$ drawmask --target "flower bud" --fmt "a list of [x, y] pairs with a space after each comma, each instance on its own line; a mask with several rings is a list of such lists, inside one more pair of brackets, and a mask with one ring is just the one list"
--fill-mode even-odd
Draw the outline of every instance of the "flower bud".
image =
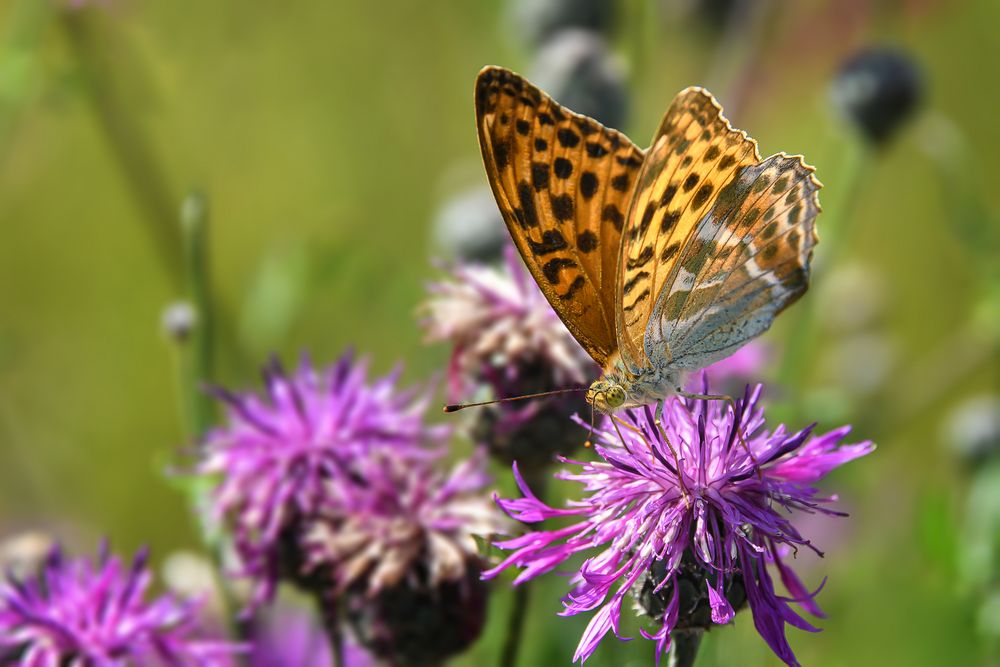
[[883, 145], [915, 111], [924, 94], [924, 81], [920, 70], [910, 56], [901, 51], [884, 47], [874, 47], [856, 54], [842, 64], [832, 84], [830, 93], [834, 106], [871, 144]]

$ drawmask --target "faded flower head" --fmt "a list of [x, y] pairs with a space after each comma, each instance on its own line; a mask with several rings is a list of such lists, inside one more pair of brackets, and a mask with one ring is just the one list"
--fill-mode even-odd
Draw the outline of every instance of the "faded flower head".
[[[472, 264], [458, 265], [451, 278], [430, 285], [431, 298], [423, 305], [424, 325], [429, 340], [451, 342], [453, 350], [448, 373], [450, 401], [469, 400], [476, 387], [488, 386], [494, 398], [505, 398], [587, 385], [599, 370], [562, 323], [520, 261], [513, 247], [507, 246], [503, 268]], [[586, 432], [567, 423], [567, 416], [587, 409], [582, 392], [497, 404], [478, 412], [472, 428], [474, 440], [487, 444], [492, 454], [507, 462], [518, 459], [525, 468], [550, 464], [555, 453], [571, 451], [585, 440]]]
[[374, 457], [362, 469], [363, 481], [342, 484], [337, 502], [327, 505], [305, 538], [309, 569], [328, 568], [337, 592], [358, 587], [370, 595], [397, 584], [418, 570], [430, 585], [462, 579], [469, 565], [479, 560], [475, 536], [486, 538], [509, 528], [509, 522], [497, 509], [484, 490], [488, 482], [482, 453], [461, 462], [446, 476], [430, 463], [416, 463], [390, 457]]
[[[393, 664], [435, 664], [466, 647], [478, 636], [484, 621], [486, 590], [480, 579], [482, 566], [475, 538], [489, 539], [494, 534], [509, 532], [509, 523], [483, 490], [488, 481], [484, 468], [485, 458], [481, 453], [458, 464], [447, 476], [428, 462], [409, 462], [386, 456], [373, 457], [362, 471], [363, 483], [345, 483], [337, 503], [326, 508], [322, 519], [315, 521], [304, 539], [308, 569], [330, 582], [332, 598], [345, 601], [348, 617], [362, 645]], [[435, 636], [435, 642], [426, 642], [428, 636]]]
[[[503, 268], [471, 263], [457, 266], [451, 279], [430, 284], [431, 298], [425, 303], [423, 325], [431, 342], [447, 341], [454, 345], [449, 371], [449, 395], [453, 398], [461, 397], [478, 378], [496, 383], [515, 383], [524, 369], [541, 365], [549, 371], [553, 386], [571, 386], [586, 383], [593, 370], [590, 360], [560, 320], [520, 261], [513, 247], [507, 246]], [[490, 377], [494, 369], [500, 376]]]
[[152, 577], [147, 565], [147, 554], [142, 550], [129, 566], [109, 553], [105, 545], [94, 562], [87, 559], [67, 560], [58, 547], [53, 548], [39, 574], [22, 580], [10, 578], [0, 581], [0, 660], [1, 664], [40, 665], [100, 665], [117, 666], [160, 665], [198, 666], [230, 665], [232, 656], [244, 650], [240, 645], [204, 637], [199, 627], [200, 603], [180, 600], [168, 595], [149, 600], [147, 594]]
[[241, 570], [240, 574], [257, 580], [255, 604], [271, 598], [278, 579], [299, 571], [297, 538], [307, 523], [329, 505], [338, 503], [346, 485], [362, 482], [358, 466], [379, 452], [405, 462], [435, 456], [429, 445], [445, 439], [448, 427], [429, 427], [422, 421], [428, 399], [418, 398], [416, 390], [397, 390], [398, 373], [368, 382], [365, 361], [357, 362], [348, 352], [331, 368], [318, 372], [305, 361], [293, 376], [274, 368], [265, 374], [266, 391], [263, 396], [252, 394], [238, 396], [219, 389], [216, 393], [229, 407], [228, 424], [205, 435], [199, 473], [220, 476], [210, 507], [215, 518], [228, 521]]
[[[793, 602], [814, 615], [822, 615], [813, 597], [782, 558], [787, 548], [812, 547], [791, 521], [793, 511], [839, 514], [825, 505], [836, 498], [822, 495], [814, 484], [831, 469], [873, 451], [872, 443], [840, 445], [850, 428], [846, 426], [821, 436], [811, 436], [811, 427], [791, 434], [782, 426], [767, 432], [758, 402], [762, 389], [759, 385], [732, 408], [723, 402], [669, 398], [660, 430], [649, 407], [622, 413], [626, 426], [616, 430], [614, 422], [604, 420], [595, 449], [602, 459], [594, 462], [567, 461], [575, 470], [561, 472], [558, 477], [580, 483], [588, 495], [562, 509], [551, 508], [536, 498], [517, 474], [524, 499], [498, 501], [513, 518], [530, 523], [553, 517], [573, 517], [574, 523], [558, 530], [534, 532], [496, 544], [514, 552], [486, 575], [490, 577], [513, 565], [522, 568], [517, 584], [556, 568], [576, 553], [598, 551], [586, 560], [572, 579], [573, 588], [564, 601], [566, 615], [597, 610], [579, 643], [575, 659], [586, 660], [610, 629], [620, 637], [619, 622], [624, 597], [631, 593], [660, 626], [644, 636], [657, 642], [657, 656], [668, 650], [672, 631], [728, 623], [743, 603], [749, 604], [757, 630], [778, 656], [791, 666], [797, 663], [785, 636], [785, 623], [807, 630], [814, 629], [788, 603]], [[780, 597], [775, 591], [769, 567], [775, 569], [791, 597]]]

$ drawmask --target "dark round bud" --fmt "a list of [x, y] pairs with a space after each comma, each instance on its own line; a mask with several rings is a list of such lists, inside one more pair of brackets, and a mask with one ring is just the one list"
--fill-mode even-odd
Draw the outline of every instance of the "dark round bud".
[[699, 23], [712, 32], [721, 33], [728, 25], [735, 10], [745, 4], [745, 0], [697, 0], [693, 9], [695, 17]]
[[982, 395], [966, 399], [953, 410], [947, 418], [943, 430], [943, 437], [964, 462], [971, 466], [978, 466], [1000, 454], [1000, 397], [993, 395]]
[[[479, 410], [471, 434], [474, 441], [485, 444], [493, 458], [507, 465], [515, 461], [526, 476], [552, 464], [557, 456], [571, 453], [587, 440], [587, 430], [571, 420], [573, 414], [589, 414], [590, 409], [582, 392], [572, 393], [498, 403]], [[512, 381], [504, 381], [499, 378], [485, 378], [496, 396], [519, 396], [564, 388], [552, 385], [551, 370], [541, 362], [517, 370]]]
[[488, 592], [485, 582], [480, 580], [481, 568], [476, 564], [469, 563], [464, 577], [456, 581], [442, 581], [434, 585], [426, 583], [427, 576], [407, 576], [395, 585], [370, 595], [366, 589], [349, 592], [346, 598], [346, 617], [359, 643], [376, 657], [396, 667], [413, 667], [436, 666], [467, 649], [480, 635], [485, 623]]
[[837, 110], [873, 144], [884, 144], [914, 112], [923, 97], [924, 87], [923, 76], [916, 63], [905, 52], [883, 47], [876, 47], [861, 52], [848, 59], [840, 68], [831, 87], [831, 99]]
[[[695, 630], [707, 630], [712, 627], [711, 608], [706, 579], [707, 572], [690, 551], [686, 549], [677, 573], [676, 583], [679, 596], [678, 619], [675, 627], [676, 631]], [[659, 590], [655, 590], [665, 576], [666, 564], [662, 561], [655, 561], [646, 576], [633, 587], [632, 594], [640, 610], [657, 621], [661, 621], [674, 592], [673, 583], [668, 583]], [[724, 590], [726, 598], [736, 613], [747, 604], [746, 592], [741, 574], [737, 572], [727, 575]]]
[[509, 5], [510, 21], [513, 25], [515, 33], [531, 45], [538, 46], [550, 38], [558, 31], [569, 28], [579, 28], [594, 32], [607, 34], [612, 31], [618, 14], [618, 0], [514, 0]]
[[164, 310], [161, 317], [161, 327], [166, 336], [176, 342], [186, 342], [197, 325], [197, 312], [192, 304], [184, 300], [168, 305]]
[[446, 255], [467, 261], [490, 262], [499, 262], [508, 236], [493, 193], [487, 185], [461, 193], [450, 200], [436, 213], [433, 226], [435, 246], [443, 251]]
[[575, 112], [591, 117], [611, 128], [621, 128], [625, 124], [628, 108], [628, 96], [624, 66], [610, 51], [604, 39], [598, 34], [584, 30], [570, 29], [554, 34], [541, 50], [532, 69], [530, 77], [534, 83], [547, 92], [558, 102]]

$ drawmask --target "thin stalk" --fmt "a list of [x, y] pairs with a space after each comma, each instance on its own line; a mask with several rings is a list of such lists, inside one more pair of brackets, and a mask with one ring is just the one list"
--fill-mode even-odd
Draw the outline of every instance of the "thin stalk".
[[[506, 635], [503, 644], [499, 667], [515, 667], [518, 663], [518, 658], [530, 605], [532, 581], [526, 581], [512, 588], [512, 603], [508, 614]], [[544, 466], [530, 474], [525, 470], [527, 484], [535, 491], [537, 497], [544, 503], [547, 489], [550, 470], [548, 466]]]
[[151, 143], [123, 97], [120, 82], [116, 83], [111, 59], [95, 24], [99, 17], [94, 11], [61, 11], [61, 22], [71, 47], [80, 63], [100, 129], [106, 142], [143, 214], [146, 229], [166, 273], [175, 286], [181, 285], [181, 239], [176, 225], [175, 200]]
[[719, 96], [729, 119], [737, 122], [753, 88], [754, 74], [765, 37], [773, 22], [768, 20], [772, 12], [773, 0], [738, 0], [731, 9], [712, 64], [706, 79]]
[[[836, 264], [845, 245], [853, 236], [855, 226], [853, 213], [868, 178], [872, 163], [871, 150], [867, 144], [857, 140], [853, 140], [848, 143], [846, 154], [839, 168], [838, 177], [832, 180], [836, 187], [832, 204], [827, 205], [828, 213], [819, 216], [818, 223], [820, 242], [817, 246], [818, 264], [823, 271]], [[794, 322], [792, 326], [794, 333], [788, 338], [778, 375], [779, 384], [786, 387], [796, 386], [803, 376], [808, 354], [816, 343], [816, 299], [805, 298], [791, 312]]]
[[193, 438], [200, 438], [211, 425], [214, 405], [202, 389], [202, 385], [214, 378], [213, 347], [213, 311], [212, 307], [207, 243], [208, 229], [208, 200], [202, 193], [193, 192], [186, 197], [181, 208], [181, 226], [183, 243], [186, 292], [191, 305], [196, 313], [196, 323], [185, 360], [185, 389], [190, 431]]
[[687, 631], [673, 633], [672, 638], [672, 647], [670, 653], [668, 667], [692, 667], [695, 663], [703, 635], [703, 631], [699, 630], [685, 630]]
[[346, 667], [344, 663], [344, 641], [341, 621], [340, 606], [335, 600], [326, 599], [321, 595], [316, 595], [318, 613], [322, 622], [323, 629], [329, 643], [331, 656], [331, 667]]
[[513, 588], [513, 595], [512, 606], [508, 616], [507, 633], [503, 645], [500, 662], [500, 667], [513, 667], [517, 664], [517, 660], [530, 601], [531, 591], [530, 582], [525, 582]]

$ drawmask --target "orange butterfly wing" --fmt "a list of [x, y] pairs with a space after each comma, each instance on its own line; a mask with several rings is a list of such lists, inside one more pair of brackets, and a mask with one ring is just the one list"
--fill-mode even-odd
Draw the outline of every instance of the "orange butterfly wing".
[[503, 68], [487, 67], [481, 71], [476, 81], [475, 102], [480, 145], [489, 181], [504, 219], [518, 251], [551, 305], [570, 331], [599, 365], [604, 366], [618, 348], [614, 295], [623, 224], [636, 179], [643, 161], [643, 152], [620, 133], [566, 109], [518, 75]]

